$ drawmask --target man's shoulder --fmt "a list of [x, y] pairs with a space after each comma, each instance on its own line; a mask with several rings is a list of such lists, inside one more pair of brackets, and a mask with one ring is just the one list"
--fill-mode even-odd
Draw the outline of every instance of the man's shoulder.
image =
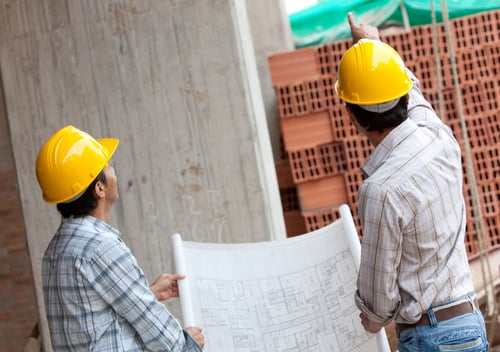
[[97, 226], [90, 219], [67, 219], [63, 220], [58, 230], [50, 242], [45, 253], [46, 256], [69, 256], [85, 258], [90, 258], [101, 253], [101, 252], [106, 251], [111, 247], [120, 246], [122, 242], [117, 234], [101, 226]]

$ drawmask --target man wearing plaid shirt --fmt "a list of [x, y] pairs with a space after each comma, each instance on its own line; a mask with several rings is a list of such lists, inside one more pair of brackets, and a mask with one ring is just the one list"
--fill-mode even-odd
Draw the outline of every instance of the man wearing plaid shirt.
[[336, 88], [338, 95], [346, 104], [349, 117], [359, 132], [367, 137], [374, 149], [362, 167], [365, 178], [358, 191], [359, 201], [358, 211], [363, 233], [361, 259], [355, 302], [360, 311], [361, 323], [367, 332], [375, 333], [395, 319], [399, 351], [484, 351], [488, 349], [484, 320], [475, 300], [474, 290], [464, 244], [465, 222], [465, 207], [462, 191], [462, 169], [460, 148], [449, 127], [440, 120], [420, 90], [418, 80], [405, 66], [399, 54], [391, 47], [380, 40], [376, 27], [355, 24], [351, 13], [348, 17], [354, 44], [341, 58]]
[[179, 323], [159, 300], [165, 300], [178, 295], [177, 280], [185, 278], [181, 275], [163, 274], [150, 286], [131, 252], [122, 240], [118, 230], [109, 225], [111, 207], [118, 198], [117, 179], [113, 168], [108, 163], [118, 144], [117, 139], [96, 140], [86, 133], [68, 125], [54, 134], [44, 145], [38, 154], [36, 167], [37, 177], [46, 202], [56, 205], [62, 216], [61, 225], [48, 245], [42, 263], [42, 279], [45, 304], [53, 349], [59, 351], [201, 351], [204, 345], [204, 338], [199, 327], [189, 327], [183, 330]]

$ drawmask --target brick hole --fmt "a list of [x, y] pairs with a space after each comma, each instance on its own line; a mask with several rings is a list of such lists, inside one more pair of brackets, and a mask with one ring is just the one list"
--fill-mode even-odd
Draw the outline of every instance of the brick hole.
[[288, 86], [278, 87], [278, 102], [280, 102], [279, 107], [279, 111], [280, 117], [285, 117], [292, 116], [293, 114], [293, 105], [289, 87]]
[[293, 94], [295, 98], [296, 110], [296, 114], [303, 114], [308, 112], [307, 105], [307, 101], [305, 91], [303, 84], [297, 84], [292, 86]]

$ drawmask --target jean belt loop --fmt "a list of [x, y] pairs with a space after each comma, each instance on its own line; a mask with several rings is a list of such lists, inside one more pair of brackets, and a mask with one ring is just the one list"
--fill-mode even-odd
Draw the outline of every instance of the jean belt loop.
[[437, 327], [438, 322], [437, 321], [434, 311], [432, 307], [431, 306], [427, 312], [426, 312], [429, 318], [429, 322], [431, 327], [433, 328]]
[[467, 298], [469, 302], [470, 303], [472, 308], [472, 312], [475, 313], [478, 308], [475, 303], [474, 298], [472, 295], [468, 295]]

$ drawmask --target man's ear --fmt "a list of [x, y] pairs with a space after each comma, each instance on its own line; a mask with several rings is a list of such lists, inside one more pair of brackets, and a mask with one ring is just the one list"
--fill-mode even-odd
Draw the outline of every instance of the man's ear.
[[94, 194], [95, 194], [97, 198], [103, 198], [105, 195], [105, 188], [104, 184], [100, 181], [97, 181], [94, 187]]

